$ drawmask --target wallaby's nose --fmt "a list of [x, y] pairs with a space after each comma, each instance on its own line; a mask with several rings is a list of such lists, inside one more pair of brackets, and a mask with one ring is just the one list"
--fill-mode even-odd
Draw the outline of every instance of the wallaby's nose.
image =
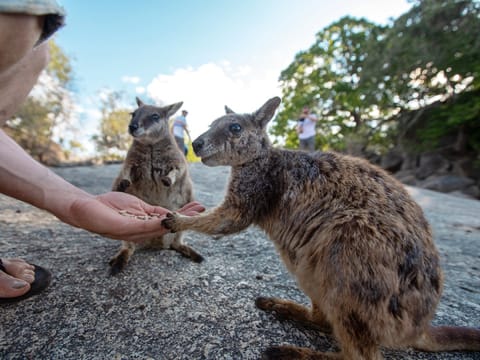
[[198, 138], [197, 139], [193, 141], [192, 146], [193, 148], [195, 153], [198, 153], [202, 148], [204, 144], [204, 141], [202, 139]]
[[137, 123], [133, 123], [128, 126], [128, 127], [130, 134], [132, 134], [133, 136], [133, 134], [138, 128], [139, 127]]

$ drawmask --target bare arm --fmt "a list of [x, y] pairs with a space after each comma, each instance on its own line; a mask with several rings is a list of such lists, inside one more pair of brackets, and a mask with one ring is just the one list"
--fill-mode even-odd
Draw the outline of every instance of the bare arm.
[[[169, 211], [166, 209], [149, 205], [137, 198], [128, 194], [117, 192], [111, 192], [96, 196], [90, 194], [69, 183], [33, 159], [16, 143], [0, 130], [0, 192], [12, 197], [29, 203], [41, 209], [47, 210], [66, 223], [111, 238], [139, 242], [153, 237], [162, 235], [168, 231], [161, 225], [161, 221]], [[203, 206], [193, 202], [179, 211], [186, 215], [194, 215], [204, 210]], [[155, 214], [156, 216], [149, 220], [142, 220], [122, 215], [121, 211], [140, 216]]]

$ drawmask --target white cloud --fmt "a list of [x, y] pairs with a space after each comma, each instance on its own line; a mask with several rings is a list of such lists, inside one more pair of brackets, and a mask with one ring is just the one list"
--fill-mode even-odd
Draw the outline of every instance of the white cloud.
[[[188, 119], [189, 128], [193, 139], [208, 129], [209, 124], [214, 120], [224, 114], [224, 105], [227, 105], [235, 111], [241, 113], [249, 113], [255, 111], [268, 99], [281, 93], [277, 80], [279, 71], [273, 67], [267, 71], [254, 70], [249, 66], [234, 66], [226, 60], [219, 63], [208, 63], [195, 68], [191, 67], [177, 69], [168, 74], [159, 74], [146, 86], [135, 86], [135, 93], [139, 95], [147, 94], [157, 105], [174, 103], [180, 101], [184, 102], [183, 108], [189, 111]], [[101, 102], [107, 99], [112, 90], [107, 88], [102, 88], [93, 96], [83, 98], [82, 105], [75, 108], [77, 123], [79, 131], [75, 138], [84, 145], [84, 156], [93, 156], [95, 152], [95, 146], [91, 140], [92, 136], [99, 133], [99, 126], [101, 115]], [[136, 107], [129, 96], [127, 100], [123, 99], [119, 105], [126, 108]]]
[[137, 84], [140, 82], [140, 78], [137, 76], [124, 76], [121, 78], [122, 82], [126, 83]]
[[145, 93], [146, 92], [146, 88], [142, 86], [139, 86], [135, 88], [135, 93], [140, 95]]
[[248, 66], [233, 66], [225, 61], [219, 64], [213, 63], [204, 64], [196, 68], [185, 68], [177, 69], [171, 74], [158, 74], [147, 87], [147, 94], [159, 104], [168, 104], [184, 101], [183, 109], [190, 111], [187, 119], [190, 132], [193, 138], [206, 131], [211, 122], [224, 114], [224, 105], [227, 105], [235, 111], [241, 113], [249, 113], [255, 111], [269, 98], [280, 95], [280, 91], [277, 80], [278, 71], [256, 73]]

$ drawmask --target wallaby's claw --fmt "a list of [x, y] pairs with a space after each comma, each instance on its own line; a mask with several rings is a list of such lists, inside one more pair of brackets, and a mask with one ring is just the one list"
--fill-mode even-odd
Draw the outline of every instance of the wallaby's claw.
[[173, 213], [167, 213], [165, 219], [162, 220], [162, 226], [169, 230], [173, 233], [176, 232], [174, 228], [176, 219], [176, 215]]
[[125, 192], [127, 188], [131, 185], [131, 183], [128, 179], [125, 179], [121, 180], [116, 189], [116, 191], [121, 192]]
[[161, 178], [161, 182], [162, 182], [164, 186], [169, 187], [172, 185], [172, 180], [168, 177], [163, 177]]

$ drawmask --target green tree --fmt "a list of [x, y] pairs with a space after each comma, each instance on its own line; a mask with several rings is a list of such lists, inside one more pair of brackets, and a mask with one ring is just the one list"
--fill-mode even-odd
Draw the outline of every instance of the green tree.
[[389, 108], [397, 114], [391, 118], [398, 126], [398, 142], [407, 144], [410, 149], [420, 151], [437, 147], [446, 136], [455, 135], [453, 142], [457, 151], [466, 151], [473, 148], [480, 148], [479, 112], [478, 91], [480, 87], [480, 36], [480, 2], [476, 0], [415, 0], [410, 10], [395, 20], [393, 24], [378, 41], [370, 44], [370, 53], [377, 55], [368, 57], [364, 64], [363, 86], [375, 89], [367, 93], [383, 100], [378, 103], [384, 111]]
[[480, 2], [476, 0], [415, 0], [411, 9], [386, 27], [376, 26], [363, 19], [343, 18], [320, 31], [312, 47], [297, 54], [292, 64], [281, 73], [280, 80], [284, 97], [284, 107], [279, 113], [271, 130], [272, 134], [285, 140], [287, 147], [297, 146], [297, 137], [293, 130], [292, 122], [303, 105], [311, 105], [320, 117], [317, 141], [339, 150], [349, 150], [349, 145], [356, 145], [364, 152], [367, 146], [376, 152], [385, 150], [396, 143], [404, 144], [417, 152], [445, 145], [445, 140], [449, 139], [453, 149], [460, 152], [480, 149], [480, 128], [478, 124], [480, 113], [478, 98], [480, 63]]
[[8, 121], [6, 131], [28, 152], [39, 161], [49, 164], [54, 164], [63, 159], [66, 151], [61, 146], [68, 137], [68, 133], [75, 130], [72, 124], [73, 103], [71, 89], [73, 81], [73, 72], [69, 58], [52, 39], [49, 43], [50, 51], [50, 61], [47, 67], [41, 74], [37, 83], [29, 96], [19, 111], [12, 119]]
[[[283, 107], [276, 118], [270, 130], [271, 134], [275, 136], [284, 137], [287, 147], [296, 147], [298, 140], [291, 123], [296, 120], [303, 106], [310, 106], [320, 119], [317, 126], [320, 136], [317, 137], [317, 145], [342, 150], [360, 141], [360, 147], [365, 147], [367, 137], [381, 142], [381, 137], [374, 137], [371, 133], [375, 132], [378, 116], [378, 107], [373, 104], [366, 102], [366, 89], [361, 80], [363, 76], [363, 63], [368, 55], [368, 43], [382, 34], [385, 29], [364, 19], [358, 19], [350, 17], [345, 17], [316, 33], [316, 41], [308, 50], [299, 52], [292, 63], [281, 73], [280, 78], [283, 95]], [[357, 134], [362, 134], [363, 138]]]
[[131, 143], [132, 139], [128, 132], [128, 126], [131, 116], [131, 110], [120, 105], [123, 95], [123, 93], [113, 91], [108, 93], [104, 99], [102, 99], [100, 126], [100, 134], [93, 137], [98, 152], [103, 160], [118, 160], [123, 158]]

